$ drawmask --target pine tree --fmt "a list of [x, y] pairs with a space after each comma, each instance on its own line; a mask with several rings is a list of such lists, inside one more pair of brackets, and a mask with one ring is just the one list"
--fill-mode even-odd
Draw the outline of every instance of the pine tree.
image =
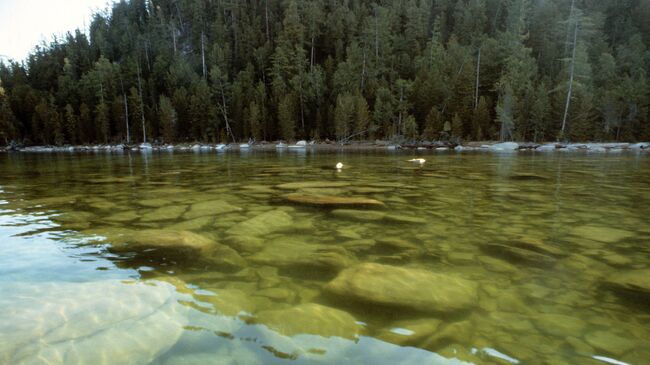
[[248, 111], [248, 123], [252, 137], [256, 140], [261, 140], [263, 137], [262, 125], [261, 114], [260, 109], [258, 105], [254, 100], [249, 104]]
[[[568, 139], [629, 140], [650, 139], [650, 110], [648, 76], [650, 69], [650, 26], [646, 20], [650, 7], [646, 1], [599, 2], [595, 1], [468, 0], [342, 1], [265, 0], [249, 2], [189, 0], [148, 2], [144, 0], [127, 0], [114, 3], [108, 11], [94, 14], [87, 37], [80, 29], [38, 48], [23, 62], [0, 62], [0, 82], [3, 88], [1, 140], [21, 139], [26, 143], [109, 143], [133, 136], [133, 142], [160, 140], [166, 132], [160, 117], [160, 96], [168, 96], [177, 116], [174, 139], [205, 141], [292, 138], [360, 138], [448, 138], [449, 132], [474, 139], [493, 138], [533, 140]], [[337, 129], [337, 101], [341, 95], [354, 104], [349, 126]]]
[[479, 141], [483, 140], [489, 136], [490, 123], [492, 119], [490, 115], [489, 107], [486, 99], [483, 95], [479, 99], [478, 106], [474, 110], [472, 118], [472, 133], [473, 131], [472, 139]]
[[0, 85], [0, 137], [4, 142], [5, 144], [9, 144], [9, 140], [14, 140], [16, 137], [16, 130], [15, 126], [16, 120], [14, 115], [7, 100], [6, 95], [4, 90]]
[[374, 131], [374, 127], [371, 123], [371, 116], [368, 104], [365, 98], [360, 94], [355, 95], [356, 103], [355, 107], [356, 111], [355, 122], [355, 137], [360, 139], [364, 136], [367, 136], [369, 133]]
[[278, 106], [278, 119], [282, 138], [287, 141], [292, 141], [295, 137], [295, 114], [296, 116], [295, 107], [295, 96], [290, 93], [282, 97]]
[[102, 100], [95, 106], [95, 112], [94, 123], [97, 133], [95, 141], [100, 141], [104, 143], [108, 143], [109, 134], [109, 121], [108, 108], [105, 102]]
[[354, 128], [356, 103], [355, 105], [355, 97], [349, 93], [342, 94], [339, 94], [337, 98], [334, 114], [337, 140], [344, 141], [352, 134], [352, 129]]
[[65, 111], [64, 116], [64, 122], [65, 138], [69, 143], [73, 144], [77, 144], [78, 126], [78, 121], [74, 109], [71, 104], [66, 104], [64, 111]]
[[[142, 128], [143, 124], [138, 122], [144, 119], [144, 110], [142, 110], [140, 106], [141, 106], [143, 102], [138, 91], [134, 86], [129, 89], [128, 104], [132, 106], [129, 110], [129, 120], [134, 121], [131, 131], [132, 135], [136, 137], [135, 139], [144, 142], [144, 140], [139, 138], [144, 135]], [[81, 116], [81, 109], [80, 114]]]
[[177, 124], [177, 114], [172, 104], [171, 100], [164, 95], [160, 97], [159, 106], [159, 115], [160, 121], [162, 128], [162, 134], [163, 138], [166, 143], [171, 143], [175, 141], [176, 132]]
[[443, 128], [444, 122], [443, 122], [441, 114], [436, 107], [432, 107], [427, 116], [425, 122], [425, 127], [422, 136], [423, 139], [427, 140], [431, 140], [440, 138]]

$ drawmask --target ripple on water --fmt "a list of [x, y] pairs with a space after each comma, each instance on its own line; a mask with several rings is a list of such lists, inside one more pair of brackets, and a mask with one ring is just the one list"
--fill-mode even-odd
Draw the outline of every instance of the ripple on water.
[[[642, 363], [650, 356], [647, 241], [650, 235], [643, 219], [650, 213], [647, 185], [650, 171], [641, 168], [637, 157], [597, 155], [500, 155], [462, 154], [431, 155], [423, 167], [403, 166], [404, 156], [365, 154], [336, 155], [320, 154], [277, 156], [252, 152], [245, 155], [222, 154], [81, 156], [73, 163], [48, 164], [55, 156], [23, 161], [0, 158], [0, 169], [10, 177], [11, 192], [0, 191], [0, 363], [29, 363], [33, 356], [42, 356], [53, 362], [187, 364], [238, 363], [430, 363], [434, 364], [547, 363], [575, 363], [599, 361]], [[342, 160], [347, 168], [337, 175], [330, 167]], [[23, 162], [46, 173], [26, 173]]]

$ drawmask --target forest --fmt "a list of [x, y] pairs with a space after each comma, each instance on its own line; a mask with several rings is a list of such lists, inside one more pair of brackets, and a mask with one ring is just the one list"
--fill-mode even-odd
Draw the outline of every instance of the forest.
[[78, 29], [36, 47], [25, 60], [0, 62], [0, 144], [13, 142], [29, 145], [154, 142], [158, 143], [260, 141], [307, 139], [345, 141], [378, 139], [400, 141], [445, 140], [591, 141], [633, 141], [650, 139], [650, 106], [648, 74], [650, 70], [650, 0], [139, 0], [122, 0], [95, 14], [87, 32]]

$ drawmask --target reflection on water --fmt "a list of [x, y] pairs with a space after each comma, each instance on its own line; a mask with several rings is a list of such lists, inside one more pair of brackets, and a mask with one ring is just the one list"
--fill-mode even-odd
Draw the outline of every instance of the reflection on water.
[[[642, 364], [650, 357], [650, 229], [647, 224], [650, 196], [648, 155], [528, 154], [433, 154], [423, 166], [405, 161], [413, 156], [403, 154], [265, 153], [240, 153], [79, 155], [0, 154], [0, 363], [195, 364], [341, 363], [426, 364], [593, 364], [611, 362]], [[340, 160], [346, 166], [338, 172], [334, 167]]]

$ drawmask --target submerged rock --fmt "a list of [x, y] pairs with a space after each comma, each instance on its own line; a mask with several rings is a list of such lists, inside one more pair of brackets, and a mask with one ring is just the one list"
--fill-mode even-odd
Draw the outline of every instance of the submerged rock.
[[258, 215], [236, 225], [229, 229], [226, 233], [230, 235], [240, 235], [263, 236], [281, 230], [289, 228], [293, 225], [293, 218], [283, 210], [279, 209], [275, 209]]
[[2, 296], [0, 306], [12, 310], [0, 312], [0, 364], [99, 364], [108, 362], [116, 364], [149, 364], [174, 345], [181, 335], [187, 320], [175, 298], [174, 288], [170, 284], [155, 282], [126, 284], [117, 280], [83, 283], [14, 283], [9, 288], [4, 286]]
[[633, 270], [617, 273], [609, 277], [605, 282], [606, 286], [618, 293], [629, 298], [643, 300], [650, 304], [650, 269], [640, 269], [638, 270]]
[[140, 222], [153, 222], [178, 219], [186, 210], [186, 206], [178, 206], [174, 205], [172, 206], [167, 206], [163, 207], [144, 213], [140, 219]]
[[210, 262], [212, 268], [218, 271], [230, 271], [241, 268], [246, 267], [246, 260], [241, 257], [238, 252], [231, 248], [222, 244], [214, 243], [208, 248], [203, 250], [200, 260]]
[[285, 183], [277, 185], [276, 184], [276, 188], [286, 190], [297, 190], [307, 188], [333, 188], [346, 187], [351, 185], [351, 182], [339, 181], [305, 181], [303, 182], [297, 182]]
[[587, 324], [578, 317], [559, 314], [543, 313], [536, 316], [535, 321], [536, 327], [548, 335], [561, 337], [574, 336], [580, 336], [585, 328]]
[[512, 246], [518, 247], [523, 249], [540, 253], [546, 255], [557, 257], [562, 257], [567, 256], [566, 252], [559, 248], [535, 238], [529, 237], [521, 237], [514, 240], [509, 244]]
[[76, 203], [80, 200], [80, 195], [69, 195], [65, 196], [55, 196], [42, 198], [32, 199], [30, 201], [31, 206], [45, 206], [47, 207], [63, 205], [64, 206], [69, 206]]
[[299, 190], [300, 193], [312, 195], [331, 195], [338, 196], [343, 195], [347, 192], [341, 188], [303, 188]]
[[349, 197], [325, 195], [315, 195], [298, 193], [294, 193], [283, 196], [288, 201], [294, 203], [309, 205], [322, 206], [384, 206], [384, 203], [374, 199], [359, 197]]
[[386, 193], [392, 191], [392, 189], [390, 188], [373, 187], [367, 186], [362, 186], [358, 187], [352, 187], [348, 189], [350, 191], [357, 194], [371, 194]]
[[441, 329], [437, 331], [423, 342], [421, 346], [427, 349], [435, 351], [439, 349], [442, 346], [452, 343], [471, 343], [471, 341], [476, 332], [476, 325], [470, 320], [463, 320], [465, 321], [455, 322], [448, 324]]
[[214, 217], [206, 216], [205, 217], [201, 217], [182, 221], [178, 223], [172, 225], [166, 226], [167, 229], [176, 230], [199, 230], [204, 227], [214, 222]]
[[214, 241], [202, 235], [188, 231], [180, 231], [165, 229], [146, 229], [142, 230], [111, 230], [100, 233], [106, 236], [106, 240], [111, 244], [113, 249], [119, 251], [146, 248], [182, 248], [198, 250], [202, 250], [215, 245]]
[[531, 265], [543, 267], [555, 264], [556, 260], [554, 257], [535, 251], [524, 248], [513, 246], [498, 244], [484, 244], [480, 248], [488, 254], [502, 258], [515, 263]]
[[425, 219], [416, 217], [371, 210], [349, 209], [334, 209], [331, 214], [339, 218], [343, 218], [347, 220], [370, 221], [380, 221], [382, 220], [395, 223], [408, 224], [422, 224], [427, 223]]
[[251, 313], [255, 311], [255, 307], [254, 302], [250, 300], [250, 296], [245, 292], [239, 289], [213, 289], [207, 288], [202, 291], [203, 294], [194, 294], [194, 295], [198, 301], [209, 303], [213, 306], [214, 310], [221, 314], [229, 316], [236, 316], [242, 313]]
[[619, 267], [629, 267], [633, 262], [632, 258], [619, 254], [611, 252], [604, 252], [604, 254], [598, 256], [599, 259], [609, 265]]
[[137, 201], [137, 205], [138, 204], [145, 207], [152, 208], [159, 208], [164, 206], [173, 204], [173, 202], [169, 200], [165, 199], [157, 198], [154, 198], [150, 199], [145, 199]]
[[[232, 341], [238, 344], [230, 346], [223, 346], [216, 348], [212, 348], [205, 352], [180, 352], [167, 355], [164, 361], [159, 365], [214, 365], [235, 364], [264, 365], [264, 357], [242, 344]], [[227, 337], [229, 334], [221, 334]]]
[[522, 181], [531, 181], [538, 180], [542, 181], [547, 180], [549, 178], [541, 175], [530, 173], [516, 173], [518, 174], [514, 174], [509, 177], [511, 180]]
[[89, 221], [93, 221], [97, 218], [95, 214], [89, 212], [81, 211], [70, 211], [53, 217], [54, 220], [67, 224], [78, 225], [89, 225]]
[[116, 223], [122, 223], [131, 222], [136, 220], [140, 218], [140, 216], [137, 212], [130, 210], [129, 211], [119, 212], [121, 213], [116, 213], [104, 218], [105, 221]]
[[270, 288], [262, 289], [255, 292], [255, 295], [265, 297], [273, 300], [278, 301], [285, 303], [292, 303], [296, 296], [295, 292], [285, 287], [272, 287]]
[[87, 202], [88, 206], [94, 209], [99, 210], [108, 211], [112, 211], [118, 207], [119, 206], [115, 202], [111, 201], [101, 198], [95, 198], [88, 201]]
[[326, 269], [339, 270], [352, 264], [355, 262], [355, 258], [342, 247], [325, 245], [312, 244], [298, 241], [288, 242], [284, 239], [279, 239], [276, 241], [267, 243], [261, 251], [249, 257], [249, 260], [258, 264], [279, 267], [313, 267]]
[[390, 213], [385, 216], [385, 220], [386, 220], [397, 223], [410, 224], [426, 224], [427, 220], [423, 218], [412, 216], [402, 214]]
[[386, 213], [378, 211], [357, 210], [349, 209], [336, 209], [331, 212], [332, 215], [341, 218], [364, 221], [377, 221], [382, 219], [385, 217]]
[[352, 252], [360, 252], [369, 250], [376, 245], [376, 240], [372, 239], [352, 239], [341, 244], [348, 250]]
[[215, 200], [211, 201], [208, 201], [196, 203], [191, 205], [189, 210], [183, 214], [183, 218], [190, 219], [207, 216], [215, 216], [229, 213], [233, 212], [242, 211], [242, 208], [233, 205], [222, 200]]
[[586, 225], [576, 227], [571, 230], [571, 234], [583, 238], [604, 243], [614, 243], [634, 236], [635, 233], [624, 230], [606, 226]]
[[384, 246], [399, 250], [417, 250], [421, 248], [421, 247], [411, 242], [401, 238], [397, 237], [382, 237], [377, 239], [377, 243]]
[[463, 252], [453, 251], [447, 254], [447, 260], [451, 263], [457, 265], [470, 265], [474, 263], [476, 259], [475, 254], [470, 252]]
[[490, 256], [479, 256], [479, 261], [484, 265], [486, 269], [494, 272], [503, 273], [515, 273], [518, 271], [515, 266], [501, 259]]
[[284, 335], [290, 336], [302, 334], [308, 334], [317, 335], [325, 337], [338, 337], [350, 339], [356, 339], [359, 333], [361, 328], [357, 323], [354, 317], [348, 313], [341, 310], [313, 303], [306, 303], [291, 308], [285, 309], [263, 311], [257, 314], [254, 323], [263, 324], [276, 331]]
[[636, 346], [635, 342], [611, 332], [612, 331], [594, 331], [585, 335], [585, 341], [597, 350], [604, 352], [609, 355], [621, 356], [627, 353]]
[[394, 322], [388, 327], [381, 330], [376, 334], [378, 338], [401, 346], [410, 345], [417, 345], [423, 340], [431, 336], [435, 333], [442, 323], [441, 320], [433, 318], [419, 318], [421, 319], [409, 320], [405, 320]]
[[400, 267], [371, 263], [363, 263], [344, 270], [333, 280], [326, 285], [325, 290], [330, 294], [344, 298], [383, 305], [402, 307], [425, 312], [451, 312], [469, 309], [477, 303], [477, 285], [465, 279], [448, 274], [435, 273], [425, 270]]
[[358, 228], [355, 226], [351, 227], [346, 227], [338, 228], [336, 232], [339, 237], [346, 239], [360, 239], [362, 238], [362, 234], [361, 231], [363, 230]]
[[227, 244], [241, 252], [249, 252], [251, 253], [256, 252], [264, 246], [265, 240], [259, 237], [250, 236], [242, 235], [236, 235], [227, 237], [226, 237], [225, 241]]

